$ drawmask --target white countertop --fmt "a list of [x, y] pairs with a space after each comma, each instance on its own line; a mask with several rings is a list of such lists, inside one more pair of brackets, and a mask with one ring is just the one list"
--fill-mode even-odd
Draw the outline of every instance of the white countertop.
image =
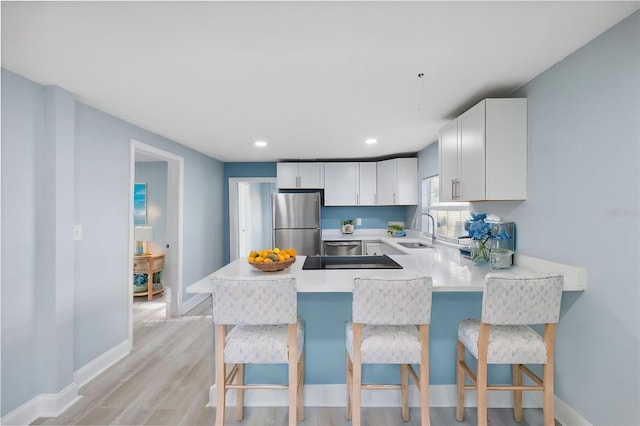
[[430, 243], [430, 240], [416, 237], [417, 232], [409, 230], [407, 237], [389, 237], [377, 230], [364, 230], [350, 235], [343, 235], [338, 232], [323, 231], [323, 240], [332, 239], [379, 241], [407, 254], [389, 256], [404, 267], [401, 269], [379, 270], [372, 269], [348, 270], [301, 270], [306, 256], [298, 256], [295, 263], [287, 270], [276, 272], [262, 272], [252, 267], [245, 258], [237, 259], [187, 288], [187, 293], [211, 293], [211, 278], [217, 276], [247, 277], [268, 274], [291, 274], [296, 277], [298, 292], [351, 292], [353, 280], [356, 276], [394, 276], [419, 273], [433, 277], [433, 292], [482, 292], [485, 276], [489, 272], [519, 275], [538, 273], [562, 273], [564, 277], [564, 291], [586, 291], [586, 268], [579, 267], [516, 254], [515, 265], [508, 269], [500, 270], [492, 269], [490, 264], [476, 265], [459, 253], [458, 248], [437, 242], [431, 249], [408, 249], [398, 244], [400, 241]]

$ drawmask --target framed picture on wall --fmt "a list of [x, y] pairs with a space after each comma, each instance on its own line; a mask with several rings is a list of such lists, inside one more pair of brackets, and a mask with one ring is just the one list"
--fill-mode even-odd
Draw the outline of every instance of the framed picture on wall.
[[133, 201], [134, 217], [134, 226], [145, 226], [147, 222], [146, 195], [147, 187], [146, 183], [134, 183], [134, 197]]

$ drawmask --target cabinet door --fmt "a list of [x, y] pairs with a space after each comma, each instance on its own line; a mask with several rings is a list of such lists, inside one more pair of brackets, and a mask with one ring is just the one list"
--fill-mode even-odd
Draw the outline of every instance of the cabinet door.
[[396, 176], [396, 162], [393, 160], [386, 160], [377, 162], [377, 205], [392, 205], [396, 204], [395, 200], [396, 196], [395, 191], [395, 187], [397, 179]]
[[459, 181], [458, 194], [460, 197], [456, 201], [464, 201], [485, 200], [485, 112], [486, 102], [483, 101], [478, 104], [467, 111], [458, 118], [459, 130], [459, 162], [458, 177]]
[[448, 125], [440, 131], [439, 145], [440, 159], [439, 197], [440, 201], [455, 201], [454, 195], [455, 189], [455, 181], [458, 177], [458, 121], [454, 120]]
[[324, 163], [298, 163], [299, 188], [306, 188], [315, 189], [324, 188]]
[[400, 158], [395, 160], [396, 162], [396, 197], [395, 204], [404, 205], [418, 205], [418, 183], [417, 158]]
[[327, 206], [350, 206], [358, 204], [358, 195], [359, 167], [358, 163], [347, 162], [343, 163], [324, 163], [325, 170], [324, 203]]
[[381, 254], [390, 255], [403, 255], [404, 253], [384, 243], [381, 243], [380, 246]]
[[363, 251], [365, 255], [372, 256], [378, 256], [383, 254], [381, 248], [381, 244], [378, 242], [363, 242]]
[[[377, 167], [376, 162], [361, 162], [359, 165], [359, 184], [358, 205], [376, 205], [377, 179]], [[325, 195], [326, 193], [326, 187], [325, 189]]]
[[298, 163], [277, 163], [277, 188], [298, 188]]

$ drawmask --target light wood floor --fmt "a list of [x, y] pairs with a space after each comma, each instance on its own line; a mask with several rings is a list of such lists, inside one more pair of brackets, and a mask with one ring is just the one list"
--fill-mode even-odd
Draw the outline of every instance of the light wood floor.
[[[81, 399], [58, 418], [39, 418], [34, 425], [213, 425], [215, 417], [215, 408], [207, 407], [209, 389], [214, 380], [213, 363], [213, 334], [210, 298], [181, 318], [166, 318], [164, 297], [150, 302], [138, 299], [134, 300], [133, 352], [79, 390]], [[225, 425], [287, 425], [287, 407], [246, 407], [243, 422], [234, 421], [234, 410], [227, 410]], [[400, 408], [362, 408], [363, 424], [374, 426], [419, 425], [420, 416], [417, 408], [411, 408], [411, 422], [402, 422]], [[329, 426], [350, 426], [350, 422], [345, 419], [344, 408], [305, 407], [305, 419], [300, 425]], [[542, 409], [524, 409], [523, 423], [515, 423], [511, 409], [489, 409], [489, 424], [493, 426], [543, 426]], [[475, 408], [465, 409], [465, 422], [455, 421], [455, 409], [437, 407], [430, 410], [431, 423], [435, 426], [447, 425], [471, 426], [476, 424]]]

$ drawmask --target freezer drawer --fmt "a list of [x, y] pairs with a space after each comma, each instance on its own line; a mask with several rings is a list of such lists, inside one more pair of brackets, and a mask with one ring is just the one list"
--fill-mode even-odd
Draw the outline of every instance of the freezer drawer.
[[299, 255], [310, 256], [320, 255], [321, 243], [321, 233], [319, 228], [311, 229], [275, 229], [273, 232], [274, 247], [278, 247], [282, 249], [291, 247], [295, 248]]

